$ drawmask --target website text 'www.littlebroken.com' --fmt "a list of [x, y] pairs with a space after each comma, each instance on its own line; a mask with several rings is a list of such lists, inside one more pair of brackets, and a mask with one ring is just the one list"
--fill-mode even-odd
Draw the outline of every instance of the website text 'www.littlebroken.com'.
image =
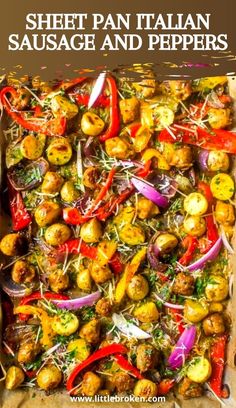
[[107, 395], [95, 395], [94, 397], [82, 396], [70, 396], [71, 403], [72, 402], [130, 402], [128, 403], [136, 402], [140, 403], [141, 402], [147, 402], [156, 403], [156, 402], [160, 403], [164, 403], [166, 400], [164, 396], [148, 397], [149, 398], [137, 397], [133, 396], [135, 395], [121, 396], [116, 396], [118, 395], [113, 396]]

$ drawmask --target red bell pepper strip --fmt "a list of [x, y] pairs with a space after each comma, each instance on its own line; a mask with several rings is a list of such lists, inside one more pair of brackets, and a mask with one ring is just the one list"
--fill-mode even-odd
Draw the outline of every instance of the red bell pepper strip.
[[64, 221], [68, 224], [74, 225], [78, 225], [82, 224], [88, 220], [89, 220], [90, 217], [86, 217], [82, 215], [78, 209], [73, 207], [67, 207], [63, 209], [63, 217]]
[[163, 379], [157, 386], [157, 394], [158, 396], [162, 395], [166, 395], [171, 389], [175, 384], [175, 380], [173, 379]]
[[97, 257], [97, 248], [92, 246], [88, 245], [79, 238], [77, 239], [73, 239], [69, 240], [63, 244], [58, 246], [56, 250], [60, 253], [77, 254], [80, 254], [91, 259], [95, 260]]
[[127, 371], [136, 378], [141, 379], [143, 379], [144, 378], [138, 369], [131, 364], [122, 354], [116, 354], [115, 357], [116, 362], [117, 362], [120, 367]]
[[140, 128], [142, 126], [141, 123], [134, 123], [127, 127], [128, 132], [130, 136], [130, 137], [135, 138], [137, 132]]
[[122, 354], [127, 353], [127, 351], [126, 347], [121, 344], [118, 344], [114, 343], [97, 350], [89, 357], [84, 361], [76, 366], [70, 375], [69, 375], [66, 386], [67, 390], [70, 394], [72, 393], [75, 386], [75, 382], [76, 378], [81, 372], [83, 370], [90, 365], [95, 362], [105, 357], [107, 357], [113, 354]]
[[228, 335], [224, 334], [226, 335], [217, 336], [211, 348], [210, 354], [211, 358], [212, 373], [209, 380], [209, 384], [214, 393], [220, 398], [228, 398], [229, 394], [227, 387], [223, 385], [223, 379], [225, 364], [225, 359], [227, 340]]
[[179, 309], [175, 309], [171, 308], [172, 309], [169, 309], [174, 319], [177, 324], [178, 330], [181, 335], [185, 329], [183, 323], [183, 316], [182, 318], [181, 313]]
[[[201, 246], [200, 249], [201, 253], [207, 253], [210, 249], [215, 243], [219, 237], [217, 227], [214, 221], [214, 218], [212, 214], [208, 214], [205, 218], [207, 230], [207, 242], [206, 244]], [[202, 181], [198, 181], [198, 189], [206, 198], [208, 202], [208, 211], [212, 212], [212, 207], [214, 202], [214, 198], [211, 191], [210, 186], [206, 183]]]
[[6, 87], [1, 90], [0, 96], [0, 100], [7, 113], [12, 119], [14, 121], [19, 125], [26, 129], [34, 132], [41, 133], [51, 136], [57, 135], [61, 136], [65, 133], [66, 125], [66, 118], [63, 116], [54, 118], [50, 120], [45, 119], [43, 122], [41, 118], [37, 119], [37, 117], [32, 117], [31, 120], [24, 117], [25, 115], [24, 111], [14, 111], [10, 104], [9, 100], [7, 98], [7, 94], [13, 97], [17, 97], [17, 91], [12, 87]]
[[[90, 95], [86, 94], [78, 94], [74, 96], [75, 95], [71, 94], [72, 98], [73, 96], [78, 105], [86, 106], [87, 108], [90, 97]], [[104, 95], [100, 95], [96, 101], [93, 105], [94, 109], [96, 107], [101, 107], [105, 108], [109, 106], [110, 104], [110, 102], [109, 97], [108, 97]]]
[[88, 216], [92, 214], [94, 210], [100, 202], [105, 196], [112, 184], [113, 180], [116, 170], [116, 168], [112, 168], [109, 173], [107, 177], [106, 183], [104, 185], [97, 196], [88, 212], [84, 215], [87, 216]]
[[[19, 304], [19, 306], [26, 305], [37, 300], [41, 300], [45, 299], [49, 300], [53, 299], [62, 300], [68, 300], [69, 298], [68, 296], [51, 292], [48, 292], [42, 293], [39, 291], [35, 291], [29, 295], [22, 298]], [[29, 316], [30, 315], [21, 314], [20, 312], [19, 317], [21, 321], [25, 321], [28, 320]]]
[[198, 245], [198, 241], [197, 238], [189, 235], [183, 239], [182, 244], [184, 248], [187, 248], [186, 252], [183, 255], [178, 261], [181, 265], [186, 266], [190, 263], [193, 258], [194, 254], [195, 251]]
[[99, 136], [99, 141], [103, 142], [118, 135], [120, 128], [119, 110], [118, 105], [118, 95], [116, 82], [114, 78], [112, 77], [107, 77], [106, 80], [107, 84], [109, 88], [110, 96], [110, 120], [108, 128], [106, 129], [104, 133]]
[[140, 169], [138, 173], [137, 174], [138, 177], [145, 178], [151, 173], [150, 166], [151, 168], [151, 160], [149, 160], [145, 162], [143, 169]]
[[8, 195], [9, 199], [11, 216], [12, 222], [12, 227], [13, 231], [19, 231], [25, 228], [32, 222], [32, 218], [25, 206], [20, 192], [15, 190], [9, 182], [8, 185]]
[[[161, 142], [167, 142], [172, 143], [181, 142], [201, 147], [202, 149], [211, 150], [220, 150], [224, 152], [229, 153], [236, 154], [236, 133], [223, 129], [216, 129], [206, 130], [200, 127], [196, 127], [180, 123], [179, 125], [175, 125], [171, 126], [171, 132], [176, 136], [175, 140], [168, 131], [167, 129], [162, 130], [157, 138]], [[178, 126], [181, 126], [185, 128], [184, 130]]]
[[56, 87], [54, 91], [61, 90], [67, 91], [67, 90], [72, 88], [72, 87], [76, 86], [81, 83], [89, 79], [88, 77], [78, 77], [68, 81], [63, 81]]
[[103, 206], [98, 209], [96, 213], [96, 216], [99, 220], [104, 221], [116, 211], [118, 205], [125, 201], [134, 191], [134, 189], [133, 188], [121, 193], [121, 195], [117, 197], [116, 198], [115, 196], [111, 203], [110, 201]]
[[121, 274], [124, 268], [124, 264], [121, 261], [120, 256], [118, 252], [115, 252], [115, 253], [112, 258], [111, 258], [109, 262], [109, 266], [110, 266], [115, 275], [117, 275]]

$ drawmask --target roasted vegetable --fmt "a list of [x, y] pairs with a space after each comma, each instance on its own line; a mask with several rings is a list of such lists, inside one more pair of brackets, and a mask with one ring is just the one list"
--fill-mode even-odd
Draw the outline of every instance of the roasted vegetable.
[[71, 235], [71, 231], [69, 227], [63, 224], [57, 223], [48, 227], [45, 232], [45, 239], [48, 244], [53, 246], [57, 246], [63, 244], [69, 239]]
[[11, 366], [7, 371], [6, 375], [5, 384], [6, 389], [11, 390], [15, 389], [21, 385], [24, 381], [25, 376], [23, 370], [20, 368], [15, 366]]
[[36, 380], [39, 387], [40, 388], [46, 391], [49, 391], [54, 389], [58, 387], [62, 380], [62, 374], [58, 367], [52, 364], [50, 364], [45, 366], [41, 369], [37, 375]]
[[64, 312], [59, 315], [56, 315], [53, 319], [52, 323], [52, 327], [53, 331], [60, 335], [65, 336], [69, 336], [72, 334], [76, 332], [79, 326], [79, 321], [76, 315], [72, 313], [68, 312]]

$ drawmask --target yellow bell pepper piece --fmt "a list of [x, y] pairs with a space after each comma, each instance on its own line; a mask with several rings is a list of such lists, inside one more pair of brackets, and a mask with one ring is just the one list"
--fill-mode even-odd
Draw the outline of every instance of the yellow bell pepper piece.
[[23, 306], [19, 306], [14, 309], [14, 314], [18, 314], [20, 313], [29, 315], [33, 315], [37, 316], [40, 320], [41, 321], [42, 329], [43, 334], [41, 339], [42, 345], [46, 347], [44, 348], [49, 348], [53, 346], [52, 338], [53, 338], [55, 334], [52, 330], [51, 324], [52, 318], [41, 308], [33, 306], [27, 305], [21, 305]]
[[158, 150], [153, 148], [152, 148], [145, 150], [145, 151], [142, 156], [142, 161], [146, 162], [145, 163], [155, 157], [156, 158], [158, 159], [158, 168], [162, 170], [170, 170], [170, 167], [167, 161], [166, 160]]
[[97, 247], [97, 262], [102, 266], [106, 265], [115, 253], [117, 248], [117, 243], [114, 241], [112, 241], [104, 240], [100, 242]]
[[130, 263], [126, 266], [124, 271], [116, 287], [115, 292], [115, 301], [116, 303], [120, 303], [123, 299], [125, 295], [127, 284], [133, 277], [137, 271], [140, 265], [144, 260], [147, 252], [147, 248], [143, 247], [135, 254]]

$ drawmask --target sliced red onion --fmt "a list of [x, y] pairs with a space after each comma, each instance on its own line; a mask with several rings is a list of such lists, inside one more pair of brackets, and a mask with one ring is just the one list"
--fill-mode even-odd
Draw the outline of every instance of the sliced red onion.
[[215, 244], [212, 247], [205, 255], [187, 267], [187, 268], [189, 271], [193, 271], [201, 269], [205, 266], [206, 262], [215, 260], [219, 253], [222, 245], [222, 239], [223, 238], [219, 237]]
[[35, 331], [38, 327], [39, 326], [35, 324], [21, 323], [12, 323], [7, 326], [4, 333], [4, 338], [7, 342], [20, 345], [18, 344], [23, 341], [27, 342], [27, 340], [30, 341], [35, 340], [35, 335], [36, 335]]
[[173, 350], [168, 359], [168, 363], [171, 368], [175, 369], [179, 368], [184, 365], [185, 361], [188, 356], [194, 345], [197, 332], [196, 327], [193, 325], [184, 330], [184, 331], [177, 342]]
[[194, 186], [196, 185], [196, 175], [195, 171], [193, 167], [191, 167], [191, 169], [189, 171], [189, 176], [191, 184]]
[[208, 163], [207, 163], [208, 161], [209, 151], [205, 150], [202, 149], [199, 154], [198, 156], [198, 160], [200, 167], [200, 168], [204, 173], [204, 171], [208, 171]]
[[163, 303], [164, 306], [170, 308], [174, 309], [183, 310], [184, 308], [184, 306], [183, 305], [175, 304], [168, 302], [164, 301], [159, 295], [155, 293], [156, 294], [154, 294], [157, 300]]
[[88, 105], [88, 109], [90, 109], [95, 103], [99, 97], [103, 89], [106, 78], [106, 74], [105, 72], [101, 72], [98, 77], [92, 90], [89, 100]]
[[177, 181], [171, 178], [166, 175], [162, 174], [163, 175], [156, 175], [151, 181], [151, 183], [155, 186], [157, 186], [160, 191], [162, 195], [168, 198], [171, 198], [175, 196], [178, 186], [178, 185]]
[[147, 252], [147, 258], [150, 264], [153, 269], [157, 269], [159, 264], [158, 256], [159, 254], [159, 250], [157, 246], [158, 245], [153, 244], [149, 244]]
[[153, 202], [160, 207], [164, 208], [168, 206], [168, 201], [166, 197], [165, 197], [161, 194], [152, 186], [146, 182], [137, 178], [131, 177], [131, 181], [135, 188], [145, 197]]
[[87, 140], [84, 146], [83, 151], [84, 155], [87, 157], [89, 157], [93, 155], [94, 153], [94, 146], [92, 146], [92, 145], [94, 141], [94, 137], [90, 136]]
[[53, 302], [57, 307], [61, 309], [74, 310], [78, 309], [85, 306], [91, 306], [101, 297], [101, 293], [102, 292], [98, 291], [91, 294], [79, 298], [67, 300], [52, 300], [52, 304]]
[[234, 251], [229, 242], [225, 233], [224, 228], [221, 228], [221, 233], [222, 241], [225, 247], [230, 254], [234, 254]]
[[4, 274], [1, 274], [0, 283], [1, 281], [1, 286], [4, 292], [8, 294], [10, 297], [17, 298], [23, 297], [29, 294], [32, 290], [35, 285], [35, 283], [33, 283], [28, 286], [18, 284], [13, 281], [12, 281], [10, 277]]
[[120, 315], [116, 313], [113, 313], [112, 318], [113, 321], [116, 327], [124, 334], [130, 337], [134, 337], [137, 339], [147, 339], [152, 337], [150, 334], [142, 330], [138, 327], [132, 323], [128, 322], [124, 317], [123, 315]]
[[9, 181], [14, 189], [18, 191], [30, 190], [37, 187], [41, 182], [43, 177], [48, 170], [49, 166], [48, 162], [44, 158], [40, 158], [37, 160], [32, 162], [24, 167], [21, 165], [10, 168], [8, 172], [8, 177]]

